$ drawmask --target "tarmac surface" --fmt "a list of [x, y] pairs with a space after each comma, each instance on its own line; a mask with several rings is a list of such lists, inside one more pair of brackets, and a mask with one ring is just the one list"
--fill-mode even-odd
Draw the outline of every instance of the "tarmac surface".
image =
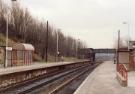
[[131, 86], [125, 87], [123, 87], [121, 86], [116, 78], [116, 65], [112, 63], [114, 62], [111, 61], [107, 61], [103, 63], [96, 68], [86, 79], [75, 92], [74, 94], [135, 94], [135, 87], [129, 87]]
[[[128, 87], [135, 87], [135, 71], [131, 71], [129, 72], [128, 73]], [[135, 93], [134, 92], [134, 94], [135, 94]]]

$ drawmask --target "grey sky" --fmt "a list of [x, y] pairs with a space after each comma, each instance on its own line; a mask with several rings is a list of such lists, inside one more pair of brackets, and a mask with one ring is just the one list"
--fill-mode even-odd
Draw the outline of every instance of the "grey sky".
[[19, 1], [21, 5], [28, 8], [32, 15], [41, 19], [49, 20], [50, 24], [57, 28], [60, 28], [65, 34], [74, 36], [76, 38], [85, 41], [88, 46], [88, 47], [101, 48], [112, 47], [117, 37], [117, 33], [118, 29], [121, 29], [122, 35], [124, 38], [127, 34], [127, 25], [122, 24], [123, 21], [127, 21], [130, 25], [130, 35], [132, 35], [132, 39], [133, 38], [135, 34], [134, 32], [135, 28], [134, 29], [135, 21], [135, 10], [134, 12], [135, 6], [135, 0], [21, 0]]

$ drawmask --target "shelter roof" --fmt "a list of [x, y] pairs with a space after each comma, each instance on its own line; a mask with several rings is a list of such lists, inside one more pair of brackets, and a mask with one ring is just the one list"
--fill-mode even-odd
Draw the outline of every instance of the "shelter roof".
[[33, 45], [31, 44], [21, 43], [17, 43], [13, 45], [12, 49], [15, 50], [29, 50], [34, 51], [35, 50]]

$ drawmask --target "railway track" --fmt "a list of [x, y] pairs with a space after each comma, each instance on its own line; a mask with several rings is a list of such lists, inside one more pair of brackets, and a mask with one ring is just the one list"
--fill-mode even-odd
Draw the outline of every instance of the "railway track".
[[54, 90], [49, 93], [50, 94], [56, 94], [58, 92], [67, 85], [71, 82], [76, 79], [80, 76], [82, 75], [87, 71], [89, 70], [87, 68], [86, 70], [72, 77], [66, 81], [55, 88]]
[[[60, 93], [66, 86], [67, 88], [69, 84], [70, 87], [70, 83], [71, 85], [74, 80], [79, 80], [77, 79], [81, 78], [81, 76], [88, 72], [90, 73], [97, 65], [93, 66], [87, 66], [86, 68], [79, 71], [74, 75], [72, 76], [68, 79], [53, 89], [53, 90], [48, 93], [49, 94], [69, 94], [69, 90], [68, 92], [66, 91], [62, 93]], [[70, 93], [71, 93], [71, 92], [70, 91]], [[72, 93], [73, 93], [73, 92], [72, 91]]]
[[49, 87], [48, 89], [48, 92], [43, 94], [56, 94], [58, 92], [67, 85], [71, 82], [76, 79], [82, 75], [86, 72], [93, 69], [93, 68], [97, 66], [98, 65], [91, 66], [90, 64], [88, 65], [87, 65], [79, 67], [69, 70], [64, 71], [55, 75], [40, 79], [36, 80], [32, 82], [22, 84], [22, 85], [15, 88], [11, 88], [6, 90], [5, 92], [4, 90], [4, 93], [1, 92], [1, 94], [22, 94], [30, 93], [34, 92], [34, 91], [39, 89], [40, 91], [40, 88], [46, 86], [47, 89], [48, 84], [54, 83], [55, 82], [60, 79], [63, 79], [63, 82], [57, 86], [52, 87], [49, 91]]

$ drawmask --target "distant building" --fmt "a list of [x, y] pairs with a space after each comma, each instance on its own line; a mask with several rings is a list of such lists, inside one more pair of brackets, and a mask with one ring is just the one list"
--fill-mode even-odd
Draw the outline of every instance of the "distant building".
[[93, 53], [94, 50], [91, 48], [85, 48], [83, 49], [79, 49], [78, 52], [78, 58], [82, 58], [85, 59], [90, 58], [90, 54]]
[[117, 72], [117, 76], [118, 80], [121, 84], [123, 86], [128, 86], [128, 81], [130, 81], [129, 78], [130, 80], [132, 76], [133, 79], [134, 75], [131, 75], [129, 76], [130, 71], [131, 73], [135, 73], [131, 71], [135, 71], [135, 41], [129, 41], [129, 50], [128, 47], [123, 48], [119, 48], [117, 51], [117, 67], [116, 65]]
[[129, 41], [129, 49], [135, 49], [135, 41]]
[[79, 49], [78, 52], [78, 58], [83, 59], [89, 59], [91, 61], [95, 61], [95, 53], [93, 48], [86, 48], [82, 49]]

